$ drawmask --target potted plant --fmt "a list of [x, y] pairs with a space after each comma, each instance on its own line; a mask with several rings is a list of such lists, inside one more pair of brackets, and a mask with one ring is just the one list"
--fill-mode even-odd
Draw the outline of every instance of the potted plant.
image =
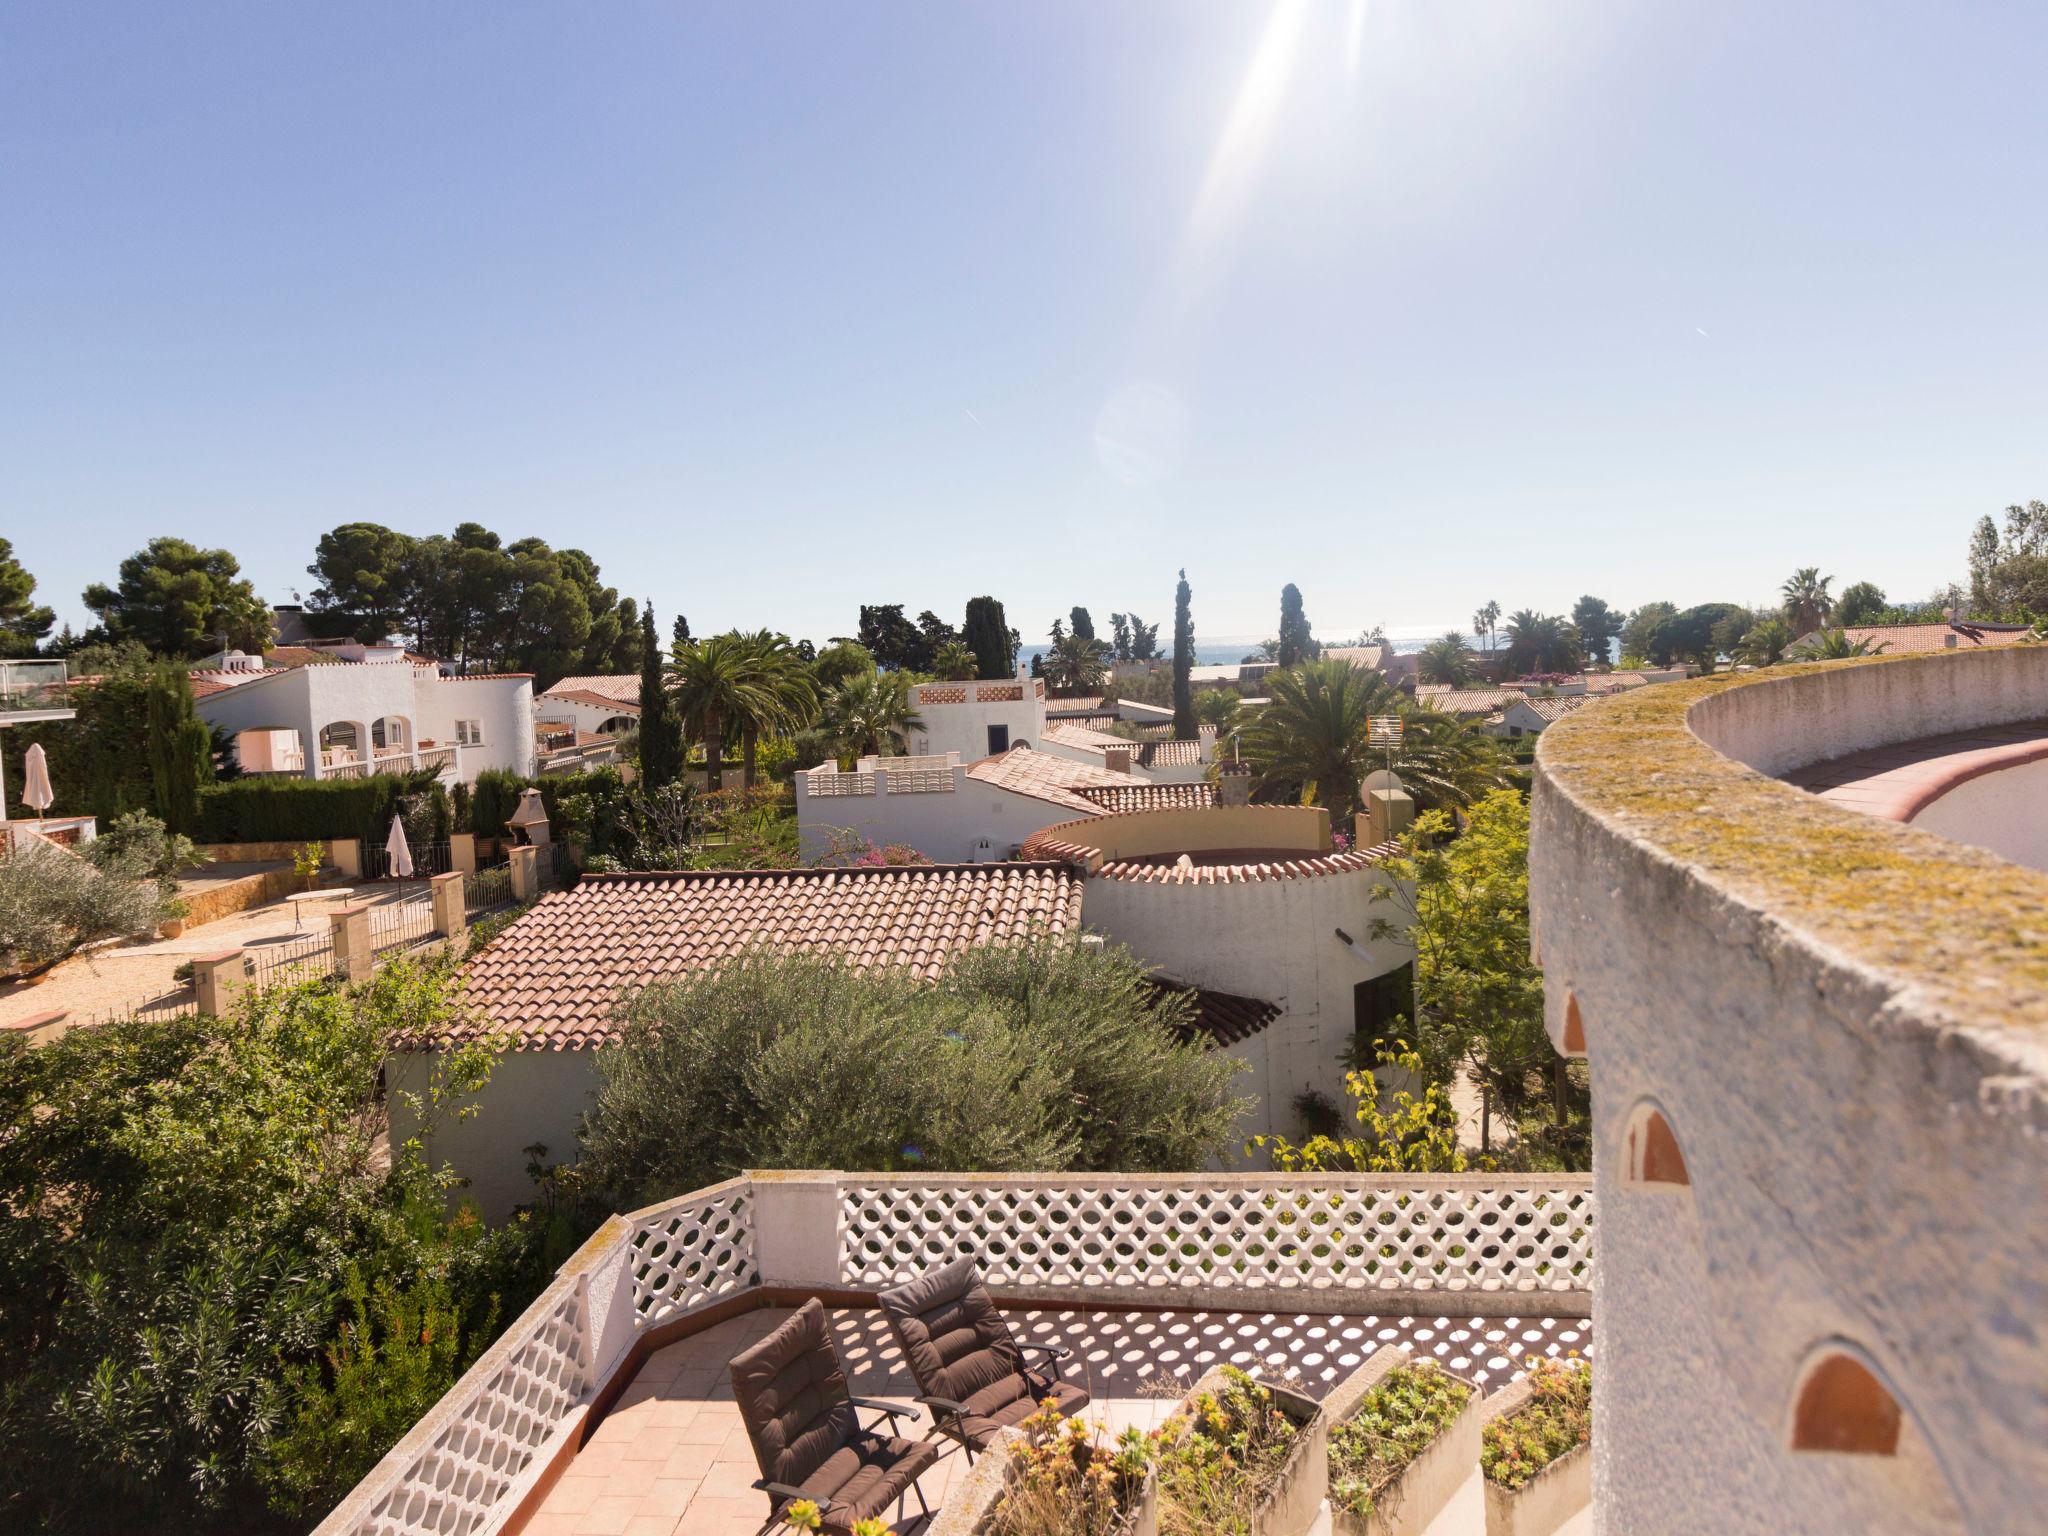
[[1481, 1433], [1487, 1536], [1546, 1536], [1591, 1502], [1592, 1366], [1574, 1353], [1563, 1360], [1538, 1360], [1528, 1372], [1483, 1404]]
[[1158, 1482], [1158, 1525], [1160, 1536], [1303, 1536], [1315, 1521], [1327, 1487], [1326, 1420], [1318, 1403], [1296, 1392], [1258, 1381], [1232, 1366], [1207, 1372], [1165, 1425], [1153, 1432]]
[[1325, 1399], [1323, 1407], [1329, 1422], [1329, 1474], [1334, 1536], [1420, 1536], [1470, 1475], [1479, 1458], [1482, 1393], [1474, 1384], [1430, 1360], [1416, 1361], [1404, 1346], [1383, 1346]]
[[998, 1437], [948, 1497], [926, 1536], [1156, 1536], [1156, 1498], [1152, 1442], [1142, 1431], [1129, 1427], [1116, 1442], [1106, 1441], [1102, 1424], [1061, 1416], [1049, 1400], [1039, 1411]]

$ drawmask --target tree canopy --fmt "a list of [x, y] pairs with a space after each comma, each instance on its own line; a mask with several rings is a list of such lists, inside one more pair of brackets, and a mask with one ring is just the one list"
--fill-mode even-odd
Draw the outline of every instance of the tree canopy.
[[225, 549], [202, 549], [178, 537], [159, 537], [121, 562], [115, 585], [94, 583], [83, 594], [85, 605], [96, 615], [109, 641], [138, 641], [156, 655], [174, 659], [196, 659], [226, 646], [259, 653], [270, 646], [272, 632], [271, 613], [248, 580], [241, 578], [239, 562]]
[[1289, 583], [1282, 588], [1280, 619], [1274, 660], [1281, 666], [1289, 668], [1320, 653], [1304, 612], [1301, 593], [1295, 584]]
[[37, 581], [16, 558], [10, 541], [0, 536], [0, 658], [30, 655], [45, 639], [54, 625], [55, 615], [51, 608], [33, 603]]
[[[968, 599], [961, 639], [975, 655], [979, 678], [994, 680], [1015, 676], [1017, 637], [1008, 626], [1002, 603], [990, 596], [980, 596]], [[1076, 608], [1075, 612], [1086, 618], [1085, 610]]]
[[1173, 734], [1176, 739], [1193, 739], [1197, 733], [1197, 724], [1192, 702], [1191, 670], [1194, 663], [1195, 635], [1191, 613], [1191, 591], [1183, 568], [1179, 573], [1175, 596], [1174, 645], [1172, 662], [1173, 684]]

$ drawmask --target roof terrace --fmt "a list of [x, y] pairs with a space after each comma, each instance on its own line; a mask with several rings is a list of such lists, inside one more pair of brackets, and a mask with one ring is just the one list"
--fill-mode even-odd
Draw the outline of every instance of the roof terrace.
[[[906, 1401], [914, 1395], [873, 1294], [963, 1254], [975, 1256], [1010, 1324], [1025, 1339], [1069, 1345], [1101, 1415], [1115, 1425], [1152, 1422], [1212, 1364], [1231, 1361], [1320, 1397], [1383, 1343], [1398, 1341], [1497, 1387], [1529, 1357], [1588, 1350], [1593, 1218], [1586, 1176], [893, 1176], [829, 1173], [754, 1173], [606, 1223], [551, 1285], [320, 1527], [318, 1536], [404, 1536], [442, 1532], [618, 1536], [645, 1531], [738, 1536], [763, 1529], [769, 1508], [724, 1368], [806, 1297], [823, 1299], [856, 1393]], [[963, 1466], [954, 1453], [924, 1477], [925, 1498], [939, 1513]]]

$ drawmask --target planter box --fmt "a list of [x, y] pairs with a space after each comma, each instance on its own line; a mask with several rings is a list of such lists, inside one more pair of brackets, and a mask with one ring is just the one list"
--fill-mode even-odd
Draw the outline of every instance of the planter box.
[[[1520, 1490], [1511, 1491], [1483, 1479], [1486, 1515], [1486, 1536], [1547, 1536], [1591, 1503], [1591, 1446], [1585, 1443], [1557, 1458]], [[1495, 1419], [1508, 1416], [1526, 1404], [1532, 1394], [1526, 1375], [1486, 1400], [1480, 1416], [1480, 1429]]]
[[[1463, 1409], [1381, 1494], [1371, 1515], [1361, 1517], [1333, 1503], [1331, 1507], [1333, 1536], [1421, 1536], [1479, 1465], [1481, 1427], [1486, 1396], [1478, 1386], [1458, 1373], [1444, 1370], [1472, 1390]], [[1405, 1346], [1385, 1345], [1324, 1399], [1323, 1411], [1331, 1427], [1347, 1421], [1393, 1369], [1417, 1363]]]
[[[1012, 1427], [1002, 1431], [964, 1477], [955, 1481], [945, 1502], [925, 1531], [924, 1536], [987, 1536], [995, 1528], [995, 1511], [1016, 1472], [1015, 1449], [1023, 1443], [1023, 1434]], [[1129, 1512], [1118, 1536], [1156, 1536], [1156, 1478], [1148, 1478], [1138, 1507]]]
[[[1259, 1382], [1272, 1393], [1275, 1404], [1301, 1427], [1289, 1456], [1250, 1524], [1254, 1536], [1304, 1536], [1314, 1525], [1326, 1497], [1328, 1482], [1327, 1417], [1321, 1405], [1311, 1398], [1274, 1383]], [[1183, 1401], [1176, 1415], [1187, 1414], [1189, 1399], [1205, 1391], [1221, 1392], [1226, 1379], [1220, 1366], [1203, 1375]]]

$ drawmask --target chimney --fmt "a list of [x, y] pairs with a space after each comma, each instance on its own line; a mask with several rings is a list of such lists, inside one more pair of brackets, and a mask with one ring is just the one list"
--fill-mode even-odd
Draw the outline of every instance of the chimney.
[[1104, 760], [1106, 769], [1111, 772], [1127, 774], [1131, 771], [1132, 750], [1128, 745], [1104, 748]]
[[1958, 648], [1958, 635], [1952, 630], [1944, 635], [1944, 648], [1952, 650]]
[[1248, 804], [1251, 772], [1249, 765], [1240, 761], [1229, 761], [1219, 766], [1215, 792], [1215, 804], [1222, 807], [1243, 806]]
[[1361, 849], [1394, 840], [1414, 824], [1415, 803], [1404, 790], [1382, 790], [1369, 791], [1364, 798], [1364, 811], [1355, 822], [1356, 847]]

